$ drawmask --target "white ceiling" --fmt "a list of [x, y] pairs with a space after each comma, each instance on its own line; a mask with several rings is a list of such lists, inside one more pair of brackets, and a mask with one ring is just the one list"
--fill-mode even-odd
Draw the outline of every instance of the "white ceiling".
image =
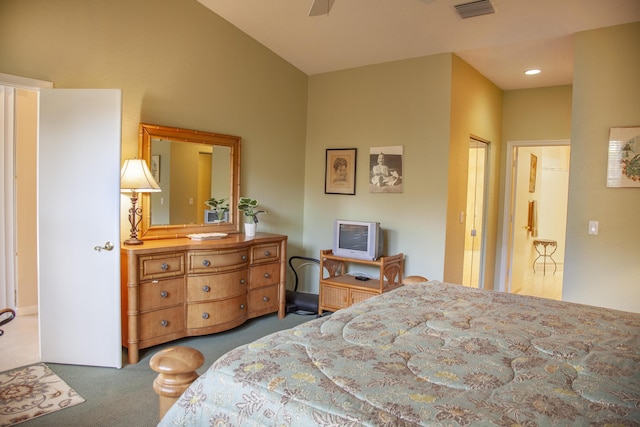
[[[305, 73], [309, 75], [416, 57], [448, 52], [454, 52], [501, 88], [505, 90], [571, 84], [573, 79], [573, 59], [572, 34], [580, 31], [640, 21], [640, 0], [491, 0], [496, 14], [460, 19], [453, 7], [471, 0], [336, 0], [329, 14], [312, 17], [307, 16], [313, 0], [197, 0], [202, 4], [250, 36]], [[532, 77], [524, 76], [523, 71], [533, 67], [542, 69], [543, 73]]]

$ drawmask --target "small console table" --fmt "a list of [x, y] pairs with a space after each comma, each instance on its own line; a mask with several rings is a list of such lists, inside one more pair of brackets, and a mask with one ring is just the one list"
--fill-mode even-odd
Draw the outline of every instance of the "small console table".
[[[551, 256], [557, 251], [557, 241], [554, 240], [538, 239], [533, 241], [534, 248], [538, 254], [533, 263], [533, 270], [535, 274], [535, 265], [539, 258], [543, 257], [543, 275], [546, 275], [546, 258], [549, 258], [552, 262], [554, 266], [554, 274], [556, 273], [557, 265], [555, 261]], [[548, 247], [552, 251], [548, 253]]]
[[[353, 304], [402, 286], [402, 279], [404, 258], [402, 253], [391, 256], [381, 257], [376, 260], [365, 260], [342, 257], [333, 255], [332, 250], [320, 250], [320, 269], [319, 302], [318, 314], [321, 315], [325, 311], [333, 311], [351, 306]], [[347, 264], [369, 265], [379, 268], [379, 278], [364, 280], [359, 280], [355, 276], [347, 274]]]

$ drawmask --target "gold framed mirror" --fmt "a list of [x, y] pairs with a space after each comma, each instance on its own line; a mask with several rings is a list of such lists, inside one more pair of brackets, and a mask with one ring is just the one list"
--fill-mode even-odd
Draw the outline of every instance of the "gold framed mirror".
[[[240, 137], [215, 133], [149, 124], [139, 124], [139, 157], [145, 160], [161, 188], [161, 193], [142, 193], [142, 218], [140, 234], [142, 240], [173, 238], [184, 237], [189, 234], [218, 232], [227, 233], [236, 233], [240, 231], [240, 219], [237, 208], [240, 189]], [[211, 197], [218, 199], [225, 199], [224, 206], [228, 206], [227, 213], [211, 216], [210, 209], [205, 203]]]

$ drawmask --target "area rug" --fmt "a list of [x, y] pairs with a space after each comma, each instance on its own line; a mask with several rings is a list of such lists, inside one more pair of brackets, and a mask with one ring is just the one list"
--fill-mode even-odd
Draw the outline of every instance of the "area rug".
[[10, 426], [66, 408], [79, 404], [85, 401], [47, 366], [42, 363], [0, 373], [0, 427]]

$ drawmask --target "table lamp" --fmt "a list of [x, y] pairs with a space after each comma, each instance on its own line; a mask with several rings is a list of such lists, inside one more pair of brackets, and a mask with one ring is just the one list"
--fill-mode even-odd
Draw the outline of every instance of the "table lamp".
[[143, 244], [142, 240], [138, 239], [138, 227], [142, 217], [142, 212], [141, 208], [137, 206], [138, 197], [138, 193], [155, 192], [160, 192], [161, 190], [159, 186], [153, 177], [146, 163], [143, 159], [129, 159], [124, 162], [121, 171], [121, 193], [131, 192], [131, 207], [129, 210], [129, 221], [131, 225], [130, 233], [130, 238], [124, 241], [124, 245], [138, 245]]

